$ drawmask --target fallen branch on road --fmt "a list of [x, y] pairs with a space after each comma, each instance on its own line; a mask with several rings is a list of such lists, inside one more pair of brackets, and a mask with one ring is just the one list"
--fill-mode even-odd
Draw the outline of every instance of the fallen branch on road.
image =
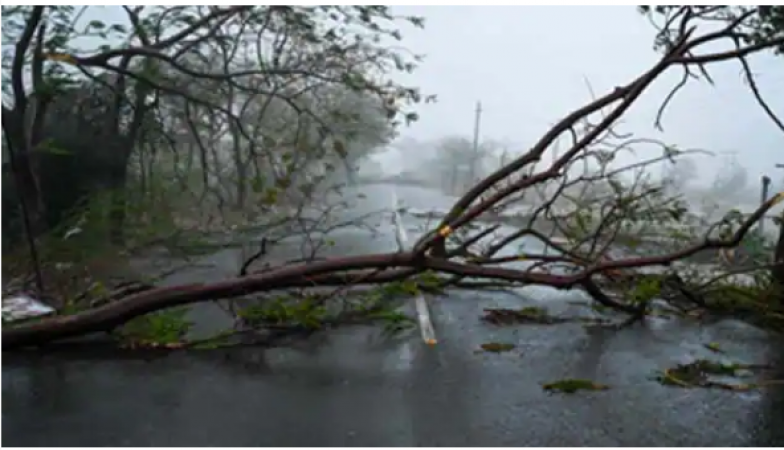
[[[681, 16], [681, 33], [652, 67], [630, 82], [575, 110], [554, 126], [527, 152], [479, 182], [456, 202], [438, 226], [426, 233], [411, 251], [333, 258], [270, 268], [262, 272], [246, 273], [251, 260], [245, 260], [240, 277], [210, 284], [191, 284], [147, 290], [76, 314], [59, 316], [16, 325], [4, 325], [2, 332], [4, 349], [41, 345], [90, 333], [110, 331], [137, 317], [172, 307], [234, 298], [276, 290], [333, 286], [338, 288], [335, 295], [347, 286], [389, 283], [404, 280], [429, 272], [453, 276], [446, 283], [456, 284], [468, 278], [510, 283], [517, 286], [542, 285], [560, 289], [582, 288], [602, 305], [631, 314], [633, 320], [643, 317], [655, 290], [646, 291], [633, 300], [611, 298], [596, 280], [602, 278], [618, 278], [649, 266], [667, 266], [706, 250], [737, 247], [765, 213], [784, 198], [782, 194], [767, 201], [746, 218], [721, 221], [722, 236], [712, 236], [713, 227], [695, 243], [681, 243], [678, 249], [660, 254], [611, 257], [610, 253], [626, 222], [633, 221], [681, 222], [683, 214], [682, 207], [645, 182], [642, 171], [631, 186], [618, 179], [609, 164], [614, 156], [625, 144], [607, 150], [607, 140], [617, 135], [612, 128], [659, 76], [676, 66], [687, 70], [692, 66], [739, 58], [784, 44], [784, 38], [776, 38], [728, 52], [694, 55], [694, 51], [717, 41], [736, 39], [739, 21], [734, 21], [718, 31], [697, 35], [691, 14]], [[527, 226], [491, 243], [484, 251], [470, 251], [499, 229], [486, 229], [460, 240], [456, 237], [463, 234], [485, 214], [522, 192], [554, 182], [560, 184], [538, 208]], [[607, 181], [606, 192], [576, 207], [563, 218], [552, 212], [557, 200], [565, 200], [575, 162], [599, 160], [599, 176], [578, 178], [582, 183], [597, 183], [597, 178]], [[535, 236], [558, 254], [550, 255], [513, 251], [514, 256], [495, 256], [503, 249], [525, 236]], [[561, 136], [571, 137], [572, 145], [542, 170], [532, 170]], [[562, 245], [533, 225], [539, 214], [547, 217], [572, 245]], [[525, 268], [500, 267], [496, 265], [510, 260], [524, 260], [532, 265]], [[570, 271], [553, 269], [555, 263], [566, 264]], [[602, 115], [594, 125], [588, 119]], [[598, 210], [598, 219], [591, 214]]]
[[[615, 269], [627, 269], [656, 265], [666, 265], [707, 248], [731, 247], [737, 245], [756, 220], [776, 202], [772, 199], [759, 208], [729, 241], [707, 240], [690, 248], [669, 255], [596, 263], [573, 275], [560, 275], [497, 267], [487, 267], [406, 252], [339, 258], [291, 266], [208, 285], [193, 284], [148, 290], [105, 305], [72, 315], [60, 316], [29, 323], [3, 327], [3, 349], [42, 344], [56, 340], [97, 332], [106, 332], [136, 317], [159, 310], [201, 302], [232, 298], [260, 291], [298, 287], [354, 284], [358, 282], [369, 283], [383, 283], [402, 279], [427, 270], [459, 276], [499, 280], [528, 285], [545, 285], [567, 290], [582, 285], [598, 301], [612, 307], [631, 312], [638, 312], [638, 308], [632, 308], [610, 301], [596, 290], [591, 278], [595, 275]], [[379, 273], [378, 269], [397, 269]], [[367, 274], [370, 269], [377, 273]]]

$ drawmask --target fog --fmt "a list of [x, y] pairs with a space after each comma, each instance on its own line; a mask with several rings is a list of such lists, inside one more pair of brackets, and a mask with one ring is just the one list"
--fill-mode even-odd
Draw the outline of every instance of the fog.
[[[425, 30], [405, 30], [404, 43], [411, 52], [425, 54], [425, 61], [405, 81], [439, 97], [437, 102], [419, 107], [421, 120], [403, 129], [397, 140], [372, 158], [388, 175], [413, 170], [427, 170], [428, 152], [422, 150], [447, 136], [472, 137], [475, 102], [482, 102], [480, 140], [500, 141], [512, 152], [521, 152], [536, 141], [555, 121], [591, 100], [591, 90], [598, 95], [628, 82], [646, 69], [659, 57], [653, 49], [655, 28], [631, 6], [605, 7], [407, 7], [396, 7], [399, 13], [423, 16], [426, 20]], [[761, 176], [772, 177], [771, 192], [784, 190], [784, 170], [773, 165], [784, 162], [784, 135], [762, 111], [742, 78], [737, 61], [711, 65], [710, 74], [716, 84], [693, 79], [667, 108], [661, 132], [653, 126], [656, 113], [663, 99], [680, 78], [680, 72], [665, 73], [624, 117], [621, 130], [639, 137], [655, 139], [683, 148], [703, 149], [714, 154], [694, 157], [697, 171], [687, 187], [702, 196], [721, 172], [736, 164], [745, 170], [746, 185], [738, 191], [745, 209], [759, 203]], [[784, 60], [765, 53], [749, 59], [760, 88], [773, 110], [784, 116]]]

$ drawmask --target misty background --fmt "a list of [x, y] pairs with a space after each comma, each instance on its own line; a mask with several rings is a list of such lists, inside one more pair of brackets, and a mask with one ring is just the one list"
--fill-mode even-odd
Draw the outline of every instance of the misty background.
[[[356, 161], [362, 174], [369, 177], [407, 176], [442, 188], [458, 195], [474, 181], [529, 148], [559, 119], [597, 96], [628, 82], [654, 63], [660, 56], [653, 48], [656, 29], [634, 6], [578, 6], [564, 7], [482, 6], [393, 6], [393, 11], [400, 15], [425, 17], [425, 29], [402, 24], [404, 50], [425, 58], [412, 74], [393, 74], [396, 81], [421, 88], [424, 95], [434, 95], [438, 100], [417, 106], [418, 120], [402, 127], [392, 141], [376, 147], [370, 156]], [[665, 111], [661, 131], [654, 126], [660, 103], [681, 78], [677, 71], [665, 73], [625, 115], [618, 130], [636, 138], [653, 139], [680, 149], [697, 149], [708, 152], [681, 158], [679, 163], [651, 166], [652, 176], [671, 178], [692, 205], [700, 209], [706, 201], [714, 209], [738, 208], [747, 212], [760, 203], [761, 176], [770, 176], [772, 194], [784, 190], [784, 169], [774, 167], [784, 162], [784, 135], [774, 126], [756, 102], [743, 79], [740, 66], [734, 61], [712, 65], [710, 74], [716, 84], [692, 79]], [[784, 114], [784, 81], [781, 57], [765, 53], [752, 55], [750, 63], [761, 92], [775, 112]], [[479, 101], [482, 109], [478, 137], [482, 156], [473, 167], [474, 174], [461, 165], [459, 152], [472, 153], [476, 106]], [[118, 6], [88, 8], [81, 21], [99, 19], [111, 23], [127, 22], [127, 16]], [[635, 155], [625, 151], [618, 158], [619, 165], [662, 151], [657, 146], [635, 145]], [[84, 48], [96, 47], [90, 38], [83, 38]]]
[[[482, 162], [484, 172], [496, 168], [503, 158], [524, 152], [557, 120], [591, 100], [593, 91], [597, 96], [632, 80], [660, 57], [653, 49], [655, 27], [632, 6], [594, 7], [428, 7], [400, 6], [395, 9], [403, 14], [425, 16], [427, 28], [406, 30], [406, 47], [426, 56], [421, 66], [405, 80], [438, 97], [438, 101], [420, 107], [420, 120], [403, 130], [393, 143], [377, 152], [363, 170], [388, 174], [406, 173], [437, 182], [438, 161], [445, 162], [443, 148], [458, 138], [471, 143], [476, 102], [482, 103], [479, 143], [489, 154]], [[766, 174], [772, 179], [771, 192], [784, 191], [784, 170], [774, 166], [784, 162], [784, 136], [757, 105], [736, 62], [717, 64], [709, 70], [715, 85], [703, 80], [690, 82], [667, 108], [660, 131], [654, 127], [656, 113], [665, 96], [681, 78], [677, 71], [664, 74], [624, 117], [619, 131], [641, 138], [655, 139], [682, 149], [700, 149], [713, 153], [683, 157], [678, 164], [650, 168], [654, 175], [674, 177], [692, 205], [706, 199], [717, 202], [720, 209], [737, 208], [746, 211], [759, 205], [761, 177]], [[781, 75], [783, 61], [772, 54], [758, 54], [749, 60], [763, 95], [776, 113], [784, 114], [784, 79]], [[658, 149], [638, 145], [636, 155], [648, 157]], [[625, 164], [636, 156], [624, 152]]]

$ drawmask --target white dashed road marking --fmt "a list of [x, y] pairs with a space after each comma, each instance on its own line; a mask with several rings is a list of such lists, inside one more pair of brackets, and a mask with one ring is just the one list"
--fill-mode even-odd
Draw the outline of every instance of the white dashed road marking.
[[[417, 315], [422, 337], [424, 342], [429, 345], [435, 345], [437, 341], [428, 306], [425, 297], [421, 294], [417, 294], [414, 298]], [[401, 206], [395, 191], [392, 191], [393, 224], [395, 227], [397, 244], [400, 250], [404, 250], [407, 246], [408, 237], [403, 223], [398, 211]]]

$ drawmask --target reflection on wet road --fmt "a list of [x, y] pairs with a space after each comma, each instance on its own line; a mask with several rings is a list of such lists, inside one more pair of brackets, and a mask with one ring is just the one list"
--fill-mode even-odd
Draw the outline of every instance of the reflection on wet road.
[[[346, 328], [282, 350], [238, 349], [222, 352], [181, 353], [151, 360], [94, 354], [3, 355], [3, 436], [5, 445], [98, 446], [118, 445], [195, 446], [547, 446], [710, 446], [781, 445], [784, 426], [784, 396], [781, 389], [742, 393], [664, 388], [650, 379], [655, 370], [694, 358], [714, 356], [702, 344], [717, 341], [727, 353], [724, 358], [754, 363], [767, 360], [782, 347], [764, 333], [732, 320], [701, 327], [669, 321], [653, 321], [647, 326], [615, 332], [588, 332], [578, 325], [490, 327], [478, 321], [483, 308], [494, 306], [546, 305], [555, 313], [578, 313], [571, 301], [580, 294], [528, 287], [517, 294], [462, 294], [430, 300], [440, 344], [431, 348], [423, 344], [417, 331], [391, 341], [373, 327]], [[543, 392], [539, 384], [569, 377], [591, 379], [612, 386], [605, 392], [552, 395]], [[491, 341], [516, 343], [516, 350], [505, 354], [476, 353], [479, 344]], [[360, 245], [346, 246], [351, 250], [368, 251]]]

